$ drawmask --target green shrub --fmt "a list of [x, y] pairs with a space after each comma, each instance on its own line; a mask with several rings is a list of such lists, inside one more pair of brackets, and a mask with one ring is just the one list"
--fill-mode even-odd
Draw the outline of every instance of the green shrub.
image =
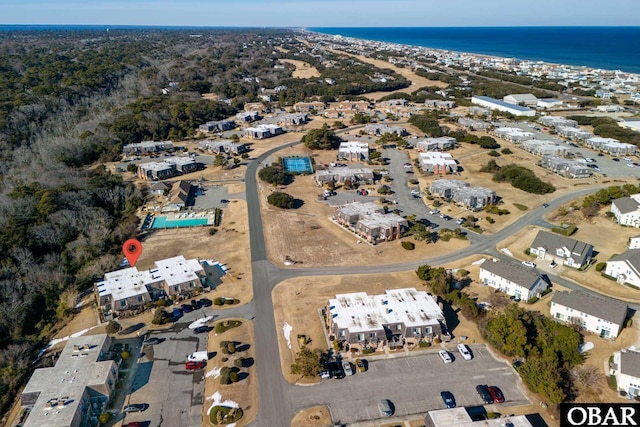
[[494, 157], [499, 157], [500, 155], [501, 154], [494, 150], [491, 150], [488, 154], [489, 156]]
[[514, 206], [518, 209], [522, 211], [527, 211], [528, 209], [529, 208], [525, 205], [524, 205], [517, 203], [513, 203]]
[[122, 329], [121, 325], [116, 321], [112, 320], [107, 324], [106, 329], [107, 334], [114, 334], [118, 332]]
[[595, 269], [598, 272], [602, 272], [606, 267], [606, 262], [601, 262], [596, 264]]
[[[159, 307], [158, 307], [155, 312], [152, 320], [152, 324], [154, 324], [159, 325], [164, 324], [168, 321], [169, 317], [168, 313], [163, 308]], [[160, 300], [163, 301], [165, 300]]]
[[242, 368], [244, 366], [245, 360], [243, 357], [240, 357], [235, 360], [234, 361], [234, 366], [238, 368]]
[[209, 415], [210, 421], [213, 425], [225, 425], [237, 422], [243, 417], [243, 411], [239, 408], [237, 409], [224, 406], [214, 406], [211, 410]]
[[217, 230], [216, 228], [210, 228], [208, 233], [212, 236], [216, 234]]
[[402, 241], [401, 244], [402, 247], [407, 250], [414, 250], [415, 246], [416, 245], [412, 242], [406, 241]]
[[492, 217], [488, 216], [485, 217], [487, 218], [485, 218], [487, 222], [491, 224], [495, 223], [495, 221]]
[[226, 304], [225, 303], [225, 299], [221, 297], [218, 297], [214, 299], [213, 303], [218, 306]]
[[420, 341], [419, 343], [419, 347], [422, 348], [430, 347], [431, 345], [431, 343], [427, 341]]
[[365, 355], [374, 353], [375, 351], [375, 349], [369, 347], [367, 348], [366, 348], [362, 350], [362, 354], [366, 354]]
[[295, 198], [287, 193], [282, 192], [274, 191], [267, 197], [267, 201], [270, 205], [278, 207], [284, 209], [292, 209], [295, 205]]
[[503, 148], [501, 151], [501, 153], [506, 155], [511, 154], [512, 154], [512, 151], [508, 148]]
[[567, 227], [554, 227], [550, 230], [555, 233], [560, 234], [567, 236], [571, 236], [577, 230], [577, 226], [576, 226], [572, 224]]
[[167, 303], [165, 299], [160, 299], [155, 302], [156, 307], [165, 307]]
[[217, 323], [215, 326], [215, 332], [218, 334], [224, 333], [228, 330], [239, 326], [242, 325], [242, 322], [238, 320], [225, 320], [227, 321], [222, 321]]
[[110, 420], [111, 416], [108, 412], [103, 412], [105, 413], [100, 414], [99, 418], [99, 422], [102, 424], [105, 424]]
[[533, 304], [539, 300], [540, 299], [536, 296], [534, 297], [533, 297], [528, 300], [527, 299], [527, 304]]

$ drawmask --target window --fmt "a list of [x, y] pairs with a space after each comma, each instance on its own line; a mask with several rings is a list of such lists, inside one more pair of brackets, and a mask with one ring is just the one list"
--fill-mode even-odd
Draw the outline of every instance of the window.
[[426, 326], [425, 329], [425, 334], [431, 334], [432, 332], [432, 327], [430, 326]]
[[402, 326], [403, 325], [399, 324], [397, 325], [396, 326], [396, 330], [398, 331], [402, 331]]
[[340, 332], [340, 336], [343, 337], [347, 336], [346, 335], [346, 330], [341, 330]]
[[365, 334], [363, 333], [358, 333], [357, 336], [358, 341], [364, 341], [365, 339]]
[[420, 335], [421, 333], [421, 328], [419, 327], [413, 329], [413, 334], [416, 335]]

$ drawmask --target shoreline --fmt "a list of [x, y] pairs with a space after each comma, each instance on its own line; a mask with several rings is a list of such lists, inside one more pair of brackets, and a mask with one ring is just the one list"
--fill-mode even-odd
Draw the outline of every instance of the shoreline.
[[[609, 68], [597, 67], [581, 64], [571, 64], [556, 62], [550, 62], [546, 60], [538, 59], [532, 59], [515, 56], [504, 56], [487, 53], [480, 53], [427, 46], [419, 44], [404, 43], [367, 38], [348, 36], [318, 31], [324, 29], [317, 27], [305, 27], [297, 31], [304, 33], [312, 34], [321, 37], [325, 37], [333, 39], [337, 42], [341, 40], [353, 46], [355, 44], [364, 44], [371, 48], [375, 45], [384, 45], [398, 49], [420, 49], [420, 53], [427, 54], [438, 54], [437, 56], [445, 56], [449, 54], [462, 55], [471, 58], [479, 58], [506, 61], [516, 61], [521, 64], [534, 64], [538, 66], [545, 66], [559, 68], [567, 68], [584, 72], [593, 73], [600, 71], [614, 73], [618, 72], [630, 75], [640, 79], [640, 64], [634, 67], [639, 68], [638, 72], [631, 71], [627, 71], [617, 68]], [[426, 29], [468, 29], [472, 30], [491, 29], [516, 29], [520, 27], [424, 27]], [[578, 28], [595, 28], [599, 29], [616, 28], [640, 28], [631, 26], [625, 27], [606, 27], [521, 27], [525, 29], [546, 28], [561, 28], [565, 29]], [[372, 29], [374, 28], [391, 30], [397, 27], [347, 27], [341, 28], [328, 27], [325, 29], [342, 29], [349, 31], [364, 29]], [[421, 27], [406, 27], [409, 28], [420, 29]]]

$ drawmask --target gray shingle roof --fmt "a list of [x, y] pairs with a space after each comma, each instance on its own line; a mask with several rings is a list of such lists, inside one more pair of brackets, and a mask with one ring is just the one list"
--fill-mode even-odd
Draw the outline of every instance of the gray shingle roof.
[[620, 372], [627, 375], [640, 378], [640, 353], [635, 351], [621, 351]]
[[580, 290], [577, 290], [570, 293], [566, 292], [556, 292], [552, 298], [552, 302], [590, 315], [605, 320], [609, 321], [617, 325], [622, 325], [626, 317], [628, 308], [627, 303], [611, 298], [605, 296], [588, 293]]
[[576, 264], [581, 265], [585, 263], [586, 259], [591, 253], [593, 249], [593, 246], [587, 243], [556, 234], [544, 231], [539, 231], [531, 244], [530, 248], [545, 248], [547, 252], [553, 252], [554, 255], [557, 248], [567, 248], [572, 254], [571, 259], [572, 257]]
[[500, 260], [496, 261], [489, 260], [482, 263], [481, 268], [498, 276], [531, 290], [541, 276], [537, 269], [519, 264], [504, 261]]
[[637, 271], [640, 271], [640, 249], [630, 249], [620, 254], [616, 255], [609, 260], [609, 262], [614, 261], [625, 261]]
[[624, 197], [622, 198], [616, 199], [612, 202], [617, 208], [621, 214], [629, 213], [638, 210], [639, 206], [638, 202], [633, 199], [629, 197]]

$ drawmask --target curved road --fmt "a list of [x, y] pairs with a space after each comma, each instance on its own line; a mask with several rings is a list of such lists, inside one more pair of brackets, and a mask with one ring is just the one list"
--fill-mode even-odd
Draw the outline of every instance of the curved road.
[[[574, 199], [596, 191], [601, 187], [591, 187], [561, 196], [549, 202], [549, 209], [539, 207], [528, 212], [518, 220], [491, 236], [473, 235], [470, 246], [457, 252], [427, 259], [396, 264], [364, 266], [305, 268], [293, 268], [285, 269], [272, 265], [267, 258], [264, 232], [260, 212], [257, 181], [257, 170], [270, 156], [281, 150], [301, 143], [293, 142], [271, 149], [254, 160], [248, 167], [246, 173], [246, 195], [250, 233], [250, 248], [253, 279], [254, 300], [249, 304], [254, 313], [255, 341], [259, 399], [259, 410], [257, 418], [251, 425], [269, 427], [288, 427], [294, 415], [291, 396], [301, 393], [312, 392], [311, 389], [289, 384], [282, 377], [278, 344], [278, 334], [280, 329], [275, 323], [271, 292], [278, 283], [289, 278], [307, 276], [385, 273], [412, 270], [423, 264], [436, 265], [452, 262], [476, 254], [486, 254], [494, 257], [507, 258], [495, 249], [497, 244], [524, 227], [539, 222], [546, 211], [557, 207]], [[561, 278], [550, 275], [552, 281], [576, 290], [579, 285]]]

